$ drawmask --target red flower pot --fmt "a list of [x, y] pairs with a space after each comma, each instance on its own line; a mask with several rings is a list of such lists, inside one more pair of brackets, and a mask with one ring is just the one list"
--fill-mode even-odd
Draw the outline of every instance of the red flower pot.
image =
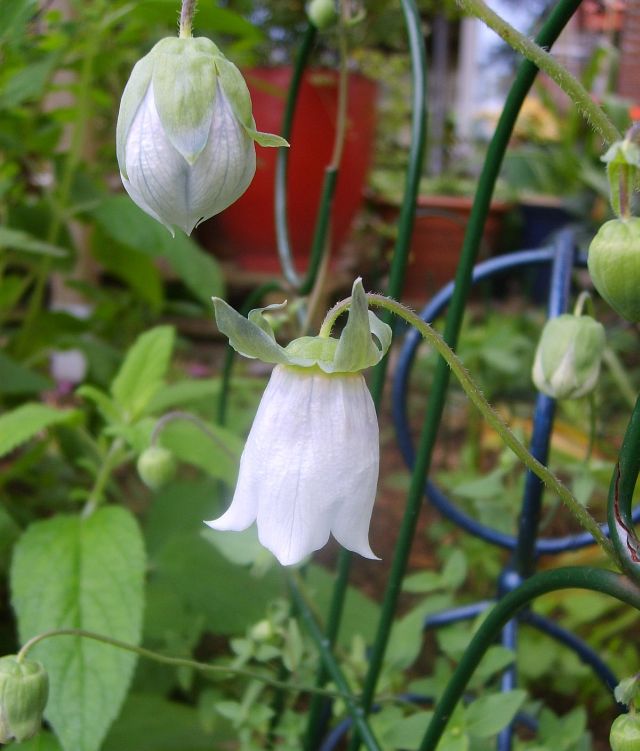
[[[335, 71], [312, 70], [305, 73], [301, 86], [290, 141], [288, 196], [288, 210], [290, 235], [297, 271], [306, 271], [325, 168], [330, 160], [333, 147], [337, 106], [337, 75]], [[243, 270], [270, 273], [279, 272], [274, 217], [274, 192], [276, 149], [257, 147], [257, 169], [253, 182], [241, 198], [201, 228], [200, 239], [220, 258], [232, 261]], [[373, 148], [375, 129], [376, 84], [357, 73], [349, 77], [348, 108], [348, 125], [342, 162], [337, 184], [331, 233], [333, 252], [340, 247], [362, 202], [364, 184]], [[254, 117], [259, 130], [280, 133], [286, 97], [292, 73], [290, 67], [245, 70], [245, 77], [251, 93]]]

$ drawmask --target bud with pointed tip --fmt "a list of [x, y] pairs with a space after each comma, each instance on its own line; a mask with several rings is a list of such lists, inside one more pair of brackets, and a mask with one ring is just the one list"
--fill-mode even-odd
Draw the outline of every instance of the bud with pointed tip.
[[6, 743], [14, 738], [19, 742], [30, 738], [40, 730], [42, 719], [48, 696], [48, 676], [41, 663], [25, 659], [19, 660], [14, 654], [0, 657], [0, 743]]
[[588, 315], [563, 314], [546, 322], [536, 352], [532, 375], [534, 383], [539, 390], [555, 399], [568, 399], [580, 397], [588, 393], [595, 387], [599, 375], [602, 356], [606, 342], [604, 327]]
[[256, 163], [254, 141], [264, 146], [287, 146], [286, 141], [278, 136], [256, 131], [249, 92], [240, 72], [208, 38], [163, 38], [135, 66], [123, 94], [118, 117], [116, 138], [118, 162], [124, 187], [140, 208], [163, 224], [174, 234], [174, 227], [179, 227], [189, 234], [198, 223], [222, 211], [242, 195], [253, 179]]

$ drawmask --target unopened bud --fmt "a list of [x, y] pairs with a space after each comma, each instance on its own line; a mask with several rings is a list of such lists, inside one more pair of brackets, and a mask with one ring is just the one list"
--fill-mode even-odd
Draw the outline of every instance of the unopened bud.
[[534, 383], [539, 390], [548, 395], [557, 399], [568, 399], [580, 397], [590, 392], [596, 385], [599, 375], [602, 356], [606, 342], [605, 332], [602, 325], [589, 316], [565, 314], [548, 320], [543, 330], [536, 352], [532, 375]]
[[14, 739], [20, 742], [33, 736], [40, 730], [42, 719], [48, 696], [48, 676], [41, 663], [24, 659], [19, 661], [15, 655], [0, 657], [0, 744]]
[[174, 477], [176, 469], [176, 460], [172, 452], [165, 448], [160, 446], [151, 446], [140, 454], [137, 463], [137, 470], [141, 479], [147, 487], [153, 490], [158, 490], [167, 483]]
[[614, 721], [611, 727], [610, 736], [610, 741], [611, 751], [639, 751], [640, 747], [640, 717], [634, 713], [619, 715]]
[[336, 23], [338, 16], [336, 8], [335, 0], [312, 0], [307, 7], [307, 14], [309, 19], [313, 24], [317, 28], [321, 30], [328, 28]]

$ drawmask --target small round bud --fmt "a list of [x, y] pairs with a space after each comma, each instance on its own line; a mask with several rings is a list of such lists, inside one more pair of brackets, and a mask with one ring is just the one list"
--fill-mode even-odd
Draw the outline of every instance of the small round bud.
[[588, 267], [594, 286], [607, 303], [622, 317], [631, 322], [640, 322], [640, 296], [637, 292], [640, 288], [640, 218], [632, 218], [624, 220], [617, 219], [606, 222], [599, 230], [590, 245], [588, 255]]
[[614, 721], [611, 727], [610, 734], [610, 745], [612, 751], [640, 751], [640, 716], [631, 713], [619, 715]]
[[153, 490], [158, 490], [174, 477], [176, 469], [176, 460], [172, 452], [165, 448], [160, 446], [151, 446], [140, 454], [137, 463], [137, 470], [141, 479], [147, 487]]
[[605, 332], [601, 324], [590, 317], [565, 314], [548, 320], [543, 330], [536, 352], [532, 375], [534, 383], [539, 390], [556, 399], [578, 398], [588, 393], [595, 387], [599, 375], [602, 356], [606, 342]]
[[321, 30], [328, 28], [336, 23], [338, 17], [335, 2], [335, 0], [312, 0], [307, 7], [307, 14], [309, 19], [314, 26]]
[[14, 739], [20, 742], [33, 736], [40, 730], [42, 719], [48, 696], [48, 676], [41, 663], [26, 659], [19, 661], [15, 655], [0, 657], [0, 744]]

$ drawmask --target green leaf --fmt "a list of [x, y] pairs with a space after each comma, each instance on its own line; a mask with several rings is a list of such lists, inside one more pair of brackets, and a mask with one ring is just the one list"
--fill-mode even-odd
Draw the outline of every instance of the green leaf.
[[42, 95], [51, 73], [57, 61], [57, 56], [51, 55], [39, 61], [20, 67], [15, 70], [8, 72], [8, 76], [0, 90], [0, 109], [9, 109], [28, 101], [39, 99]]
[[148, 411], [153, 414], [160, 414], [174, 408], [187, 405], [204, 400], [209, 401], [219, 396], [221, 388], [221, 379], [188, 379], [163, 386], [155, 393], [148, 406]]
[[84, 385], [75, 390], [75, 395], [93, 402], [103, 418], [108, 423], [117, 423], [121, 421], [122, 415], [116, 403], [105, 393], [96, 387], [89, 385]]
[[[87, 518], [61, 515], [31, 524], [16, 546], [11, 573], [12, 603], [17, 615], [21, 643], [41, 632], [58, 628], [85, 629], [138, 645], [141, 636], [145, 563], [144, 550], [138, 525], [131, 513], [119, 506], [100, 509]], [[38, 644], [33, 651], [33, 656], [44, 664], [50, 676], [50, 696], [45, 716], [52, 726], [65, 751], [98, 751], [106, 732], [118, 713], [126, 694], [136, 661], [135, 655], [92, 640], [76, 637], [55, 637]]]
[[36, 372], [15, 361], [3, 352], [0, 352], [0, 393], [5, 394], [20, 395], [40, 392], [52, 387], [52, 381], [39, 373]]
[[465, 714], [467, 730], [470, 735], [483, 738], [492, 736], [498, 733], [510, 723], [526, 699], [526, 690], [514, 690], [482, 697], [471, 703], [465, 710]]
[[62, 751], [61, 747], [54, 735], [43, 731], [39, 733], [34, 737], [21, 743], [15, 743], [11, 745], [11, 751]]
[[0, 226], [0, 247], [4, 247], [15, 250], [57, 258], [68, 256], [68, 251], [63, 248], [41, 240], [24, 231], [3, 226]]
[[178, 234], [173, 239], [164, 227], [137, 207], [128, 196], [120, 195], [107, 198], [96, 208], [90, 212], [107, 236], [115, 240], [123, 246], [131, 248], [151, 257], [166, 259], [191, 292], [209, 309], [211, 296], [219, 296], [223, 294], [223, 278], [219, 267], [215, 260], [198, 247], [195, 242], [182, 234]]
[[104, 268], [112, 274], [127, 283], [132, 291], [151, 306], [155, 313], [161, 309], [164, 300], [163, 285], [160, 272], [152, 258], [134, 249], [122, 245], [110, 239], [105, 239], [103, 232], [97, 232], [93, 247], [94, 254]]
[[228, 485], [232, 486], [236, 483], [239, 462], [243, 447], [243, 443], [236, 435], [225, 429], [212, 424], [206, 424], [207, 434], [194, 423], [177, 420], [169, 423], [163, 428], [160, 439], [161, 444], [172, 451], [177, 458], [198, 467], [210, 475], [224, 480]]
[[127, 701], [120, 716], [111, 729], [101, 751], [210, 751], [214, 748], [221, 748], [223, 740], [232, 740], [218, 732], [213, 734], [205, 732], [200, 725], [197, 710], [182, 703], [173, 702], [157, 696], [134, 694]]
[[56, 424], [64, 423], [76, 418], [80, 413], [75, 410], [60, 410], [37, 403], [26, 403], [15, 409], [0, 416], [0, 457], [5, 455], [23, 443], [35, 437], [41, 431]]
[[159, 326], [139, 336], [127, 353], [125, 359], [112, 384], [111, 391], [115, 401], [127, 414], [133, 420], [142, 414], [156, 390], [160, 387], [168, 369], [174, 343], [175, 331], [171, 326]]
[[2, 23], [0, 27], [0, 40], [5, 40], [10, 41], [13, 37], [24, 34], [24, 28], [30, 18], [37, 10], [37, 0], [2, 0]]

